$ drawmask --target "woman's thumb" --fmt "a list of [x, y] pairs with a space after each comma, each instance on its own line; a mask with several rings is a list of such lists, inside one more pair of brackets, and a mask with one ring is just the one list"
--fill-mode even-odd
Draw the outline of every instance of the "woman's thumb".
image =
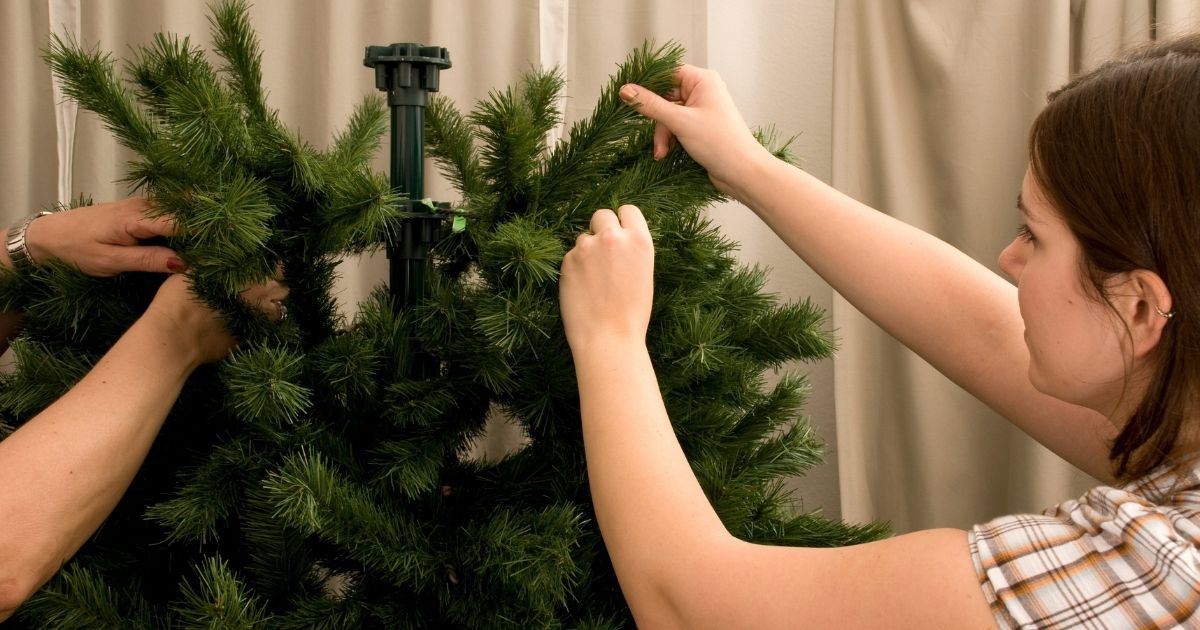
[[678, 107], [650, 90], [635, 84], [625, 84], [619, 91], [619, 96], [624, 103], [634, 108], [640, 113], [651, 119], [669, 126], [672, 120], [673, 108]]
[[650, 90], [636, 84], [627, 84], [622, 86], [618, 93], [623, 102], [648, 118], [656, 122], [653, 140], [653, 153], [654, 159], [659, 160], [665, 158], [670, 148], [674, 134], [672, 130], [676, 122], [676, 115], [681, 106], [667, 100]]

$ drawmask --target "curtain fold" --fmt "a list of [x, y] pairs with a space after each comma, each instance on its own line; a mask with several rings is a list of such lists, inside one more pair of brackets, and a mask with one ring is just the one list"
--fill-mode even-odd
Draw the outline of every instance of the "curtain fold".
[[[1178, 29], [1196, 17], [1195, 3], [1107, 0], [1101, 1], [919, 0], [897, 3], [839, 0], [836, 17], [833, 185], [877, 208], [943, 238], [998, 272], [996, 257], [1013, 236], [1019, 218], [1013, 206], [1027, 162], [1027, 132], [1048, 91], [1127, 46]], [[844, 341], [835, 369], [843, 512], [849, 519], [889, 519], [899, 531], [948, 526], [965, 527], [1000, 514], [1035, 511], [1079, 494], [1096, 482], [1066, 464], [951, 383], [839, 298], [834, 305], [834, 322]]]
[[[558, 68], [565, 73], [569, 56], [569, 14], [570, 0], [539, 0], [539, 43], [540, 55], [539, 60], [541, 68]], [[565, 121], [560, 123], [547, 133], [547, 144], [552, 147], [564, 136]], [[565, 105], [569, 96], [569, 84], [563, 90], [558, 103], [560, 109]]]
[[[57, 199], [66, 200], [71, 198], [75, 128], [78, 105], [65, 97], [58, 81], [52, 81], [52, 88], [56, 124], [57, 156]], [[54, 35], [68, 41], [77, 40], [81, 24], [81, 11], [80, 0], [50, 0], [48, 7], [49, 17], [48, 26]]]

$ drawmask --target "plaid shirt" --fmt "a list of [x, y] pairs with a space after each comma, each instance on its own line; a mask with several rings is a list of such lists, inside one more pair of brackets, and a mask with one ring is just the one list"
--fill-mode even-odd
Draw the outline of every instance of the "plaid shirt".
[[1178, 476], [1166, 467], [1122, 488], [1097, 487], [1077, 500], [1066, 502], [1039, 515], [1005, 516], [975, 527], [969, 532], [970, 552], [983, 589], [1000, 628], [1200, 628], [1200, 474], [1199, 465]]

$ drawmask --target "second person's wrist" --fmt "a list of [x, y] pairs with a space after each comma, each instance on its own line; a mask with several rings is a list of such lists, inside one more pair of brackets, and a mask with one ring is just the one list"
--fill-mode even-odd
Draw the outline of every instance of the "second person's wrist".
[[[52, 217], [53, 213], [44, 211], [36, 214], [24, 220], [24, 238], [25, 264], [30, 268], [44, 263], [54, 257], [50, 246], [52, 227], [48, 224], [53, 221]], [[18, 261], [16, 256], [12, 256], [14, 265], [19, 271], [23, 265]], [[22, 224], [18, 224], [17, 229], [20, 229]], [[11, 246], [8, 253], [12, 253]]]

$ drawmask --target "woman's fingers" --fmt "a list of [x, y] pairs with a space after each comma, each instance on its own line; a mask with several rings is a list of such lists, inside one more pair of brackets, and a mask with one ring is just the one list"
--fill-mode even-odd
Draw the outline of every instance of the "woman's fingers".
[[636, 231], [636, 232], [649, 234], [648, 225], [640, 209], [636, 206], [630, 204], [626, 204], [619, 207], [618, 212], [618, 217], [622, 228]]
[[285, 302], [289, 293], [289, 287], [279, 279], [275, 279], [247, 287], [241, 293], [242, 300], [271, 320], [277, 322], [283, 321], [287, 318], [288, 310]]
[[615, 228], [619, 228], [621, 224], [613, 210], [605, 208], [598, 210], [593, 214], [590, 224], [590, 232], [593, 234], [598, 234], [607, 229]]

